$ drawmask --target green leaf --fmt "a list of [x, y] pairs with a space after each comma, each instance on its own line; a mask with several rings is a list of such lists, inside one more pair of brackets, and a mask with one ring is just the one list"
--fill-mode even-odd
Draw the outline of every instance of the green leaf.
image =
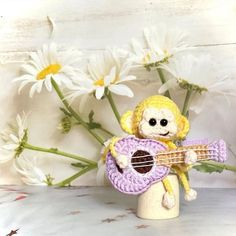
[[69, 133], [73, 125], [72, 122], [72, 118], [70, 116], [66, 116], [62, 118], [60, 124], [60, 126], [59, 126], [62, 131], [62, 133], [66, 134]]
[[95, 111], [91, 110], [88, 116], [89, 120], [89, 122], [87, 124], [90, 130], [91, 129], [98, 129], [102, 127], [100, 123], [94, 122], [94, 112]]
[[216, 172], [216, 173], [220, 173], [223, 172], [224, 168], [225, 167], [211, 165], [202, 163], [201, 164], [193, 166], [194, 169], [200, 172], [207, 173], [211, 173], [209, 174]]
[[93, 122], [94, 112], [95, 111], [91, 110], [88, 116], [89, 120], [89, 123], [92, 123]]
[[45, 183], [49, 186], [52, 186], [53, 185], [53, 181], [54, 179], [50, 174], [46, 174], [48, 175], [45, 175], [46, 179]]
[[101, 128], [101, 124], [94, 122], [93, 123], [89, 123], [88, 125], [90, 129], [96, 129]]

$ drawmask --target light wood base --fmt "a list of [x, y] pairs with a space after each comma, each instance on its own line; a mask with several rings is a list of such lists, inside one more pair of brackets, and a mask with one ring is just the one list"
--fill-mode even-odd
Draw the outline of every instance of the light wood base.
[[176, 175], [169, 175], [168, 178], [171, 184], [174, 191], [175, 196], [175, 200], [176, 202], [174, 207], [170, 209], [165, 208], [162, 204], [163, 195], [165, 194], [165, 190], [163, 185], [162, 182], [159, 182], [154, 184], [145, 192], [138, 197], [137, 216], [144, 219], [167, 219], [174, 218], [179, 216], [179, 184], [178, 179]]

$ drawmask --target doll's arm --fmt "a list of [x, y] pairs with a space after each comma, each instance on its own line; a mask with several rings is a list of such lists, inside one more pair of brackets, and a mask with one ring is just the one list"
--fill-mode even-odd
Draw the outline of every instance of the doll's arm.
[[116, 143], [121, 139], [118, 137], [113, 137], [111, 140], [109, 147], [110, 151], [112, 155], [116, 160], [117, 165], [122, 169], [126, 168], [128, 165], [128, 159], [125, 155], [119, 154], [115, 149], [115, 147]]
[[[197, 156], [196, 152], [192, 150], [188, 150], [185, 154], [184, 164], [183, 162], [183, 164], [179, 164], [178, 167], [184, 172], [188, 171], [197, 160]], [[168, 142], [167, 144], [170, 149], [175, 149], [178, 147], [172, 142]]]

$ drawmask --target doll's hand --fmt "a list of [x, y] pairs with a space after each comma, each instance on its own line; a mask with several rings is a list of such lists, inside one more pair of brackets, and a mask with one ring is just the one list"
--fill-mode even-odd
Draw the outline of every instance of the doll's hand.
[[128, 165], [128, 159], [125, 155], [119, 154], [116, 158], [116, 162], [118, 166], [122, 169], [126, 168]]
[[185, 154], [185, 161], [184, 159], [185, 163], [185, 164], [190, 165], [194, 164], [195, 162], [196, 164], [197, 158], [197, 154], [196, 152], [192, 150], [188, 150]]
[[196, 199], [197, 197], [197, 192], [193, 189], [191, 189], [185, 193], [185, 197], [184, 197], [186, 201], [191, 201]]

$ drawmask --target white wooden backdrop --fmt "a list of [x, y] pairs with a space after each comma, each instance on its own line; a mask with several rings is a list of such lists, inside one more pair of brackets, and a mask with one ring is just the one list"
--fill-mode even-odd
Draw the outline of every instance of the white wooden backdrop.
[[[30, 140], [32, 144], [48, 147], [56, 147], [90, 157], [97, 160], [99, 147], [81, 128], [76, 128], [67, 135], [63, 135], [56, 129], [61, 116], [58, 110], [60, 103], [54, 93], [50, 94], [45, 91], [32, 99], [28, 99], [28, 89], [24, 90], [21, 96], [17, 95], [17, 85], [10, 83], [14, 77], [18, 76], [20, 66], [28, 57], [28, 52], [36, 50], [44, 43], [49, 42], [51, 26], [46, 16], [51, 17], [56, 22], [55, 42], [59, 44], [61, 50], [71, 47], [81, 49], [86, 57], [92, 53], [102, 50], [107, 46], [126, 46], [132, 37], [141, 38], [142, 28], [163, 22], [170, 26], [181, 28], [190, 34], [189, 40], [191, 44], [197, 46], [196, 53], [209, 53], [218, 64], [219, 68], [235, 76], [236, 72], [236, 1], [208, 0], [84, 0], [7, 0], [0, 0], [0, 125], [1, 130], [8, 121], [21, 111], [31, 111], [30, 122]], [[231, 107], [225, 105], [224, 101], [220, 100], [213, 101], [213, 105], [207, 108], [197, 117], [192, 117], [192, 129], [189, 137], [194, 138], [206, 137], [211, 138], [221, 137], [226, 140], [231, 150], [229, 163], [236, 165], [236, 159], [231, 152], [236, 152], [236, 127], [235, 122], [236, 100], [231, 98]], [[236, 187], [236, 173], [226, 172], [220, 175], [216, 174], [211, 175], [198, 173], [194, 170], [190, 173], [193, 186], [226, 187]], [[46, 173], [50, 173], [58, 180], [65, 178], [77, 171], [70, 167], [68, 160], [58, 157], [40, 154], [40, 164]], [[121, 113], [133, 107], [140, 100], [145, 97], [156, 93], [158, 85], [152, 82], [144, 85], [131, 85], [135, 92], [135, 99], [115, 97]], [[93, 100], [90, 105], [96, 110], [96, 118], [114, 131], [120, 130], [110, 110], [105, 101], [97, 102]], [[11, 166], [12, 162], [0, 166], [0, 184], [21, 184], [20, 179]], [[95, 184], [95, 171], [75, 182], [75, 184]], [[152, 81], [156, 80], [155, 75], [141, 70], [135, 72], [138, 77]], [[26, 152], [26, 155], [34, 155], [34, 152]]]

